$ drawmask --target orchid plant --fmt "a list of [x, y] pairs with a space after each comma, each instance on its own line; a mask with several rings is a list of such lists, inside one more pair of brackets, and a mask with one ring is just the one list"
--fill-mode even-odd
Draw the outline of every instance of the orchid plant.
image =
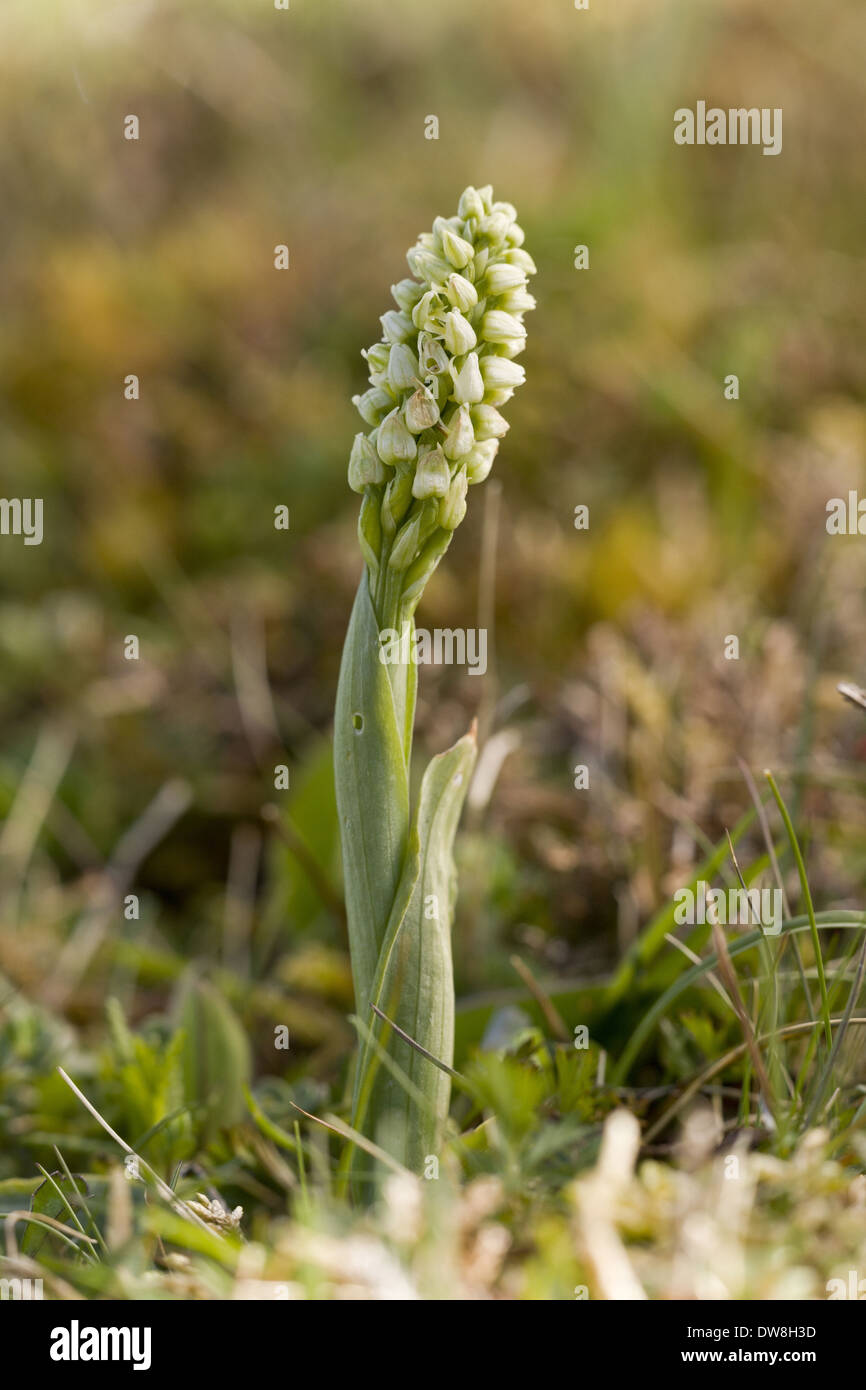
[[417, 678], [413, 661], [383, 661], [382, 633], [414, 631], [414, 612], [466, 511], [468, 488], [487, 479], [508, 425], [500, 410], [525, 378], [517, 359], [525, 344], [524, 314], [536, 305], [526, 283], [535, 270], [512, 204], [495, 201], [490, 186], [464, 190], [455, 217], [438, 219], [406, 254], [411, 275], [391, 287], [396, 307], [382, 315], [382, 339], [364, 352], [370, 387], [353, 401], [368, 429], [356, 435], [349, 460], [349, 485], [362, 496], [358, 532], [364, 565], [344, 646], [335, 715], [335, 769], [349, 935], [360, 1045], [354, 1079], [353, 1128], [416, 1174], [440, 1150], [449, 1108], [454, 1026], [454, 991], [450, 933], [456, 890], [452, 845], [476, 755], [474, 729], [428, 764], [415, 808], [410, 805], [410, 767]]

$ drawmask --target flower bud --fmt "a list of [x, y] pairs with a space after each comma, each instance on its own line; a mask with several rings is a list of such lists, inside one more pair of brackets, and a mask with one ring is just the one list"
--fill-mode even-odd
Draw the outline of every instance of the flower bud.
[[450, 485], [450, 468], [440, 445], [420, 451], [412, 488], [413, 496], [418, 499], [446, 496]]
[[412, 317], [415, 327], [421, 330], [437, 329], [441, 327], [443, 308], [440, 296], [436, 290], [428, 290], [421, 298], [413, 310]]
[[526, 287], [526, 273], [520, 267], [511, 265], [503, 261], [488, 266], [483, 283], [483, 292], [488, 295], [496, 296], [513, 289]]
[[472, 186], [468, 186], [464, 191], [459, 201], [458, 210], [459, 216], [465, 220], [469, 218], [481, 219], [485, 214], [486, 210], [479, 191]]
[[512, 203], [504, 201], [498, 201], [492, 204], [491, 213], [500, 213], [506, 217], [510, 223], [515, 223], [517, 219], [517, 210]]
[[474, 285], [462, 275], [455, 273], [449, 277], [445, 287], [447, 297], [452, 306], [465, 313], [472, 309], [478, 303], [478, 293]]
[[399, 343], [392, 345], [388, 363], [388, 377], [393, 387], [399, 392], [413, 388], [420, 372], [418, 359], [408, 344]]
[[421, 372], [426, 376], [430, 374], [439, 374], [446, 371], [449, 366], [449, 360], [444, 348], [429, 332], [420, 332], [418, 339], [418, 355]]
[[444, 282], [453, 269], [450, 263], [422, 247], [415, 247], [407, 253], [407, 260], [413, 275], [429, 284]]
[[466, 512], [467, 475], [461, 468], [452, 480], [447, 494], [440, 503], [438, 520], [439, 526], [448, 531], [453, 531], [462, 521]]
[[391, 287], [391, 293], [400, 310], [409, 315], [422, 294], [424, 287], [412, 279], [406, 278]]
[[453, 398], [461, 404], [473, 404], [481, 402], [484, 396], [485, 384], [479, 364], [478, 356], [474, 351], [466, 356], [461, 367], [457, 370], [456, 363], [452, 363], [451, 372], [454, 381]]
[[414, 434], [418, 434], [436, 424], [439, 418], [439, 408], [436, 400], [432, 393], [425, 387], [421, 386], [414, 392], [405, 405], [405, 421], [409, 431]]
[[536, 298], [523, 288], [517, 288], [506, 292], [499, 298], [500, 309], [513, 314], [521, 313], [533, 310], [536, 306]]
[[477, 336], [471, 325], [459, 310], [454, 309], [448, 312], [445, 317], [444, 326], [444, 338], [446, 347], [453, 356], [462, 356], [476, 346]]
[[381, 516], [383, 531], [392, 538], [411, 504], [412, 494], [413, 470], [405, 467], [396, 473], [386, 487], [381, 509]]
[[473, 485], [483, 482], [489, 474], [499, 447], [499, 440], [495, 438], [478, 441], [466, 456], [463, 462], [466, 469], [468, 484]]
[[520, 365], [506, 358], [494, 355], [485, 355], [481, 360], [480, 368], [482, 377], [486, 387], [493, 390], [499, 390], [512, 388], [522, 385], [525, 380], [525, 369]]
[[515, 221], [509, 229], [507, 240], [510, 245], [517, 248], [521, 247], [525, 239], [525, 232]]
[[356, 493], [363, 493], [366, 487], [378, 485], [384, 482], [387, 476], [385, 468], [377, 453], [376, 448], [362, 432], [355, 435], [350, 457], [348, 472], [349, 485]]
[[489, 184], [476, 189], [481, 200], [485, 214], [489, 213], [492, 209], [493, 193], [493, 186]]
[[389, 310], [380, 319], [383, 330], [383, 337], [390, 343], [405, 342], [413, 336], [413, 322], [406, 313]]
[[393, 465], [414, 460], [417, 452], [416, 442], [409, 430], [399, 410], [393, 410], [379, 428], [377, 439], [377, 450], [380, 457], [384, 462]]
[[476, 439], [482, 441], [501, 438], [510, 428], [509, 424], [494, 406], [482, 404], [474, 407], [471, 413], [471, 418]]
[[489, 248], [483, 246], [476, 254], [473, 263], [474, 278], [476, 283], [480, 280], [484, 273], [489, 262], [490, 255]]
[[398, 572], [406, 569], [413, 561], [417, 554], [422, 517], [421, 511], [408, 521], [399, 532], [388, 557], [388, 564], [390, 568]]
[[526, 331], [519, 319], [502, 310], [491, 310], [484, 315], [481, 326], [482, 337], [486, 342], [507, 345], [517, 340], [522, 342], [526, 336]]
[[378, 568], [382, 537], [382, 530], [378, 503], [375, 494], [366, 493], [360, 509], [358, 524], [358, 537], [363, 556], [366, 563], [374, 573]]
[[352, 397], [352, 402], [365, 422], [372, 426], [378, 425], [385, 413], [394, 408], [394, 400], [388, 391], [380, 387], [374, 387], [361, 395]]
[[504, 260], [508, 263], [520, 267], [525, 270], [527, 274], [532, 275], [537, 274], [537, 267], [532, 257], [526, 252], [519, 248], [510, 248], [504, 254]]
[[502, 213], [497, 212], [486, 216], [478, 223], [478, 235], [484, 238], [492, 247], [498, 247], [504, 243], [511, 225], [507, 217]]
[[458, 460], [467, 453], [474, 443], [475, 435], [468, 408], [464, 405], [460, 405], [449, 423], [443, 446], [446, 457], [450, 460]]
[[387, 371], [389, 356], [389, 346], [385, 343], [378, 343], [361, 352], [371, 373], [377, 374]]
[[440, 219], [436, 220], [441, 224], [435, 227], [441, 241], [445, 257], [454, 268], [460, 270], [473, 258], [474, 250], [473, 244], [460, 236], [449, 226]]
[[505, 404], [511, 399], [514, 394], [514, 388], [500, 389], [496, 389], [486, 388], [484, 396], [483, 403], [492, 406], [499, 407]]

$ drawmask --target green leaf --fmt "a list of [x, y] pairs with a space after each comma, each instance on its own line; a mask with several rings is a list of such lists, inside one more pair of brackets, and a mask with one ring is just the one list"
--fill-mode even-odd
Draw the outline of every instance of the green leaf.
[[208, 1142], [218, 1130], [240, 1123], [246, 1116], [246, 1091], [252, 1076], [251, 1050], [248, 1037], [235, 1013], [219, 991], [208, 981], [190, 978], [185, 986], [180, 1007], [180, 1025], [183, 1031], [183, 1068], [185, 1097], [188, 1105], [202, 1107], [201, 1122], [204, 1142]]
[[[451, 943], [451, 921], [456, 893], [453, 842], [476, 755], [475, 733], [469, 733], [445, 753], [435, 756], [426, 770], [422, 784], [411, 849], [406, 860], [401, 888], [377, 965], [372, 1000], [410, 1037], [449, 1067], [453, 1062], [454, 994]], [[394, 1034], [387, 1049], [397, 1066], [428, 1103], [422, 1109], [394, 1074], [375, 1076], [375, 1059], [368, 1047], [361, 1052], [359, 1099], [355, 1123], [412, 1171], [421, 1173], [426, 1157], [439, 1153], [450, 1099], [450, 1076]], [[377, 1019], [374, 1035], [381, 1040], [389, 1037], [389, 1026]]]
[[379, 659], [379, 630], [368, 589], [366, 572], [360, 582], [344, 646], [335, 712], [335, 783], [342, 842], [346, 905], [356, 1003], [360, 1014], [366, 1013], [376, 967], [400, 879], [409, 833], [409, 790], [408, 767], [414, 709], [414, 667], [386, 666]]
[[[67, 1178], [62, 1172], [54, 1172], [42, 1182], [33, 1194], [29, 1209], [34, 1215], [49, 1217], [68, 1226], [71, 1219], [70, 1212], [80, 1211], [88, 1191], [87, 1185], [82, 1177], [75, 1175]], [[34, 1223], [28, 1223], [21, 1241], [21, 1254], [34, 1258], [41, 1252], [45, 1252], [58, 1247], [60, 1240], [59, 1234], [53, 1234], [50, 1227]]]

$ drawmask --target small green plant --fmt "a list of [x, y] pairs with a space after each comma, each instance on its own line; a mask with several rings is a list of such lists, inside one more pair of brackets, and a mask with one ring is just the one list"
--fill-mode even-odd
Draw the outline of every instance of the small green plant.
[[[707, 925], [693, 929], [681, 946], [688, 963], [670, 980], [654, 975], [646, 1007], [612, 1068], [611, 1082], [623, 1086], [657, 1027], [667, 1025], [667, 1060], [680, 1075], [676, 1092], [644, 1134], [644, 1144], [654, 1142], [706, 1089], [726, 1074], [736, 1081], [740, 1095], [737, 1114], [729, 1123], [739, 1130], [753, 1125], [777, 1154], [788, 1157], [817, 1124], [828, 1130], [834, 1148], [845, 1150], [855, 1137], [866, 1112], [859, 1072], [860, 1030], [866, 1023], [859, 1010], [866, 968], [866, 913], [847, 909], [815, 910], [803, 853], [787, 806], [772, 772], [764, 773], [785, 834], [780, 845], [774, 844], [766, 811], [748, 775], [768, 853], [743, 874], [734, 846], [748, 820], [745, 816], [727, 842], [736, 883], [745, 894], [767, 867], [774, 870], [785, 911], [771, 933], [757, 915], [741, 934], [727, 941], [723, 926], [709, 915]], [[780, 865], [786, 850], [795, 865], [803, 911], [794, 916], [788, 903]], [[655, 951], [656, 924], [650, 923], [630, 961], [647, 965]], [[622, 966], [608, 988], [608, 1006], [633, 984]], [[700, 869], [699, 879], [711, 863], [721, 870], [720, 847]], [[687, 1038], [704, 1058], [694, 1071]], [[695, 1016], [685, 1002], [696, 997], [701, 990], [701, 1010]], [[681, 1026], [679, 1032], [669, 1025], [675, 1014]]]
[[[508, 425], [499, 411], [525, 375], [515, 359], [525, 346], [524, 313], [536, 303], [525, 287], [536, 266], [525, 250], [513, 205], [494, 201], [490, 186], [463, 192], [456, 217], [438, 219], [406, 255], [412, 276], [391, 287], [396, 306], [382, 316], [383, 339], [365, 352], [371, 386], [354, 402], [369, 429], [355, 437], [349, 464], [349, 485], [362, 496], [358, 533], [365, 564], [344, 646], [335, 717], [335, 772], [360, 1049], [354, 1083], [353, 1126], [417, 1174], [440, 1147], [449, 1104], [454, 1008], [450, 929], [456, 887], [451, 848], [477, 750], [472, 730], [428, 765], [414, 812], [410, 806], [410, 767], [417, 675], [413, 652], [415, 607], [466, 512], [467, 488], [486, 479]], [[397, 634], [403, 647], [398, 660], [384, 661], [385, 634]]]

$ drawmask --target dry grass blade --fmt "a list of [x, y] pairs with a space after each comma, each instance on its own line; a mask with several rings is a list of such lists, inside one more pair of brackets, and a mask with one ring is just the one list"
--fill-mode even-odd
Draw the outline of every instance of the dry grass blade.
[[739, 983], [728, 950], [723, 931], [712, 905], [708, 903], [708, 916], [711, 923], [713, 939], [718, 958], [718, 970], [726, 986], [743, 1032], [747, 1048], [753, 1064], [763, 1099], [770, 1115], [774, 1115], [773, 1095], [765, 1065], [751, 1021], [748, 1016], [739, 988]]
[[113, 1129], [62, 1068], [58, 1066], [57, 1071], [76, 1096], [105, 1131], [125, 1152], [136, 1160], [140, 1170], [145, 1171], [155, 1184], [160, 1194], [179, 1216], [211, 1234], [221, 1238], [214, 1228], [205, 1222], [185, 1203], [179, 1198], [165, 1182]]
[[[668, 933], [665, 938], [672, 947], [680, 951], [692, 965], [701, 965], [701, 958], [685, 944], [672, 934]], [[727, 1007], [736, 1012], [733, 1004], [714, 971], [708, 969], [706, 976], [708, 982], [716, 991]]]
[[548, 995], [536, 980], [529, 968], [521, 958], [515, 954], [510, 957], [510, 963], [522, 980], [540, 1008], [548, 1025], [555, 1037], [564, 1042], [569, 1042], [570, 1036], [567, 1027], [557, 1009]]
[[846, 700], [860, 708], [866, 711], [866, 690], [851, 683], [844, 682], [837, 685], [837, 690]]
[[[667, 1126], [674, 1117], [713, 1077], [722, 1072], [748, 1050], [748, 1044], [744, 1041], [713, 1061], [688, 1084], [683, 1092], [672, 1103], [646, 1133], [643, 1140], [644, 1146], [650, 1144]], [[823, 1025], [823, 1020], [811, 1019], [798, 1023], [787, 1025], [777, 1030], [774, 1038], [794, 1037]], [[848, 1019], [849, 1026], [866, 1025], [866, 1016]], [[755, 1040], [759, 1045], [770, 1040], [771, 1035], [762, 1035]], [[837, 1017], [830, 1020], [833, 1025], [841, 1023], [841, 1018]]]
[[395, 1024], [376, 1004], [371, 1002], [370, 1009], [384, 1022], [404, 1041], [434, 1065], [454, 1079], [462, 1080], [460, 1074], [426, 1049], [402, 1029]]
[[62, 1009], [83, 977], [89, 963], [107, 935], [118, 904], [133, 884], [138, 868], [187, 810], [192, 800], [192, 789], [183, 779], [173, 778], [165, 783], [132, 826], [121, 836], [98, 884], [92, 904], [84, 913], [64, 945], [43, 990], [44, 1001], [54, 1009]]
[[337, 1117], [329, 1114], [326, 1118], [316, 1116], [291, 1101], [292, 1107], [309, 1120], [361, 1149], [395, 1173], [405, 1176], [413, 1176], [410, 1171], [380, 1147]]

